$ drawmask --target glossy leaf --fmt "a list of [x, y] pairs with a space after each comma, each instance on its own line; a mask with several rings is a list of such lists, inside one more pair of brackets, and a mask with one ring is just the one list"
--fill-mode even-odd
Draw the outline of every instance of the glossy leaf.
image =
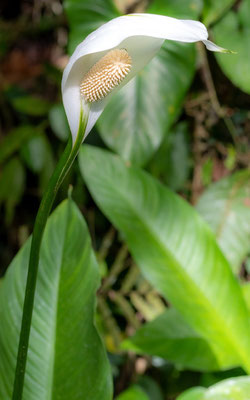
[[158, 356], [174, 363], [180, 368], [184, 368], [202, 371], [215, 370], [219, 368], [216, 358], [207, 342], [198, 335], [194, 330], [189, 327], [183, 319], [173, 308], [165, 312], [155, 319], [139, 328], [134, 336], [124, 341], [121, 347], [126, 350], [132, 350], [140, 354], [148, 354], [154, 356]]
[[97, 125], [102, 138], [108, 146], [122, 156], [125, 160], [129, 160], [138, 165], [144, 165], [158, 148], [171, 125], [176, 119], [180, 112], [184, 97], [194, 75], [195, 61], [195, 49], [193, 45], [176, 43], [167, 40], [160, 51], [146, 67], [130, 82], [113, 96], [98, 121]]
[[118, 16], [120, 16], [114, 5], [114, 2], [111, 0], [97, 0], [93, 1], [85, 0], [64, 0], [64, 6], [70, 27], [69, 46], [69, 52], [72, 53], [77, 45], [90, 33], [109, 20]]
[[218, 54], [215, 54], [218, 62], [225, 75], [238, 87], [246, 93], [250, 93], [250, 27], [249, 23], [250, 7], [250, 0], [243, 0], [240, 4], [238, 11], [231, 11], [228, 13], [214, 26], [213, 31], [214, 40], [224, 47], [228, 48], [237, 52], [235, 55], [222, 56]]
[[250, 250], [250, 170], [243, 170], [221, 180], [209, 186], [200, 198], [197, 205], [197, 210], [208, 223], [215, 234], [218, 242], [225, 255], [230, 262], [235, 272], [239, 272], [242, 263]]
[[248, 314], [239, 284], [234, 277], [228, 262], [219, 248], [211, 231], [195, 210], [188, 205], [183, 199], [173, 193], [150, 176], [137, 168], [129, 167], [122, 160], [106, 151], [88, 146], [83, 146], [80, 155], [80, 169], [89, 189], [98, 205], [117, 228], [122, 231], [134, 258], [146, 278], [171, 302], [193, 329], [208, 341], [220, 364], [228, 363], [239, 364], [249, 371], [249, 351], [250, 353]]
[[[46, 227], [41, 250], [39, 270], [32, 324], [24, 391], [23, 400], [66, 399], [82, 400], [88, 398], [95, 400], [111, 400], [111, 386], [109, 366], [103, 347], [93, 322], [95, 303], [95, 294], [99, 281], [98, 266], [91, 248], [91, 243], [86, 225], [79, 211], [72, 201], [65, 201], [55, 210]], [[0, 289], [0, 316], [1, 320], [0, 333], [0, 398], [6, 400], [11, 398], [21, 316], [30, 246], [29, 239], [10, 265]]]
[[230, 8], [233, 5], [235, 1], [233, 0], [219, 0], [221, 1], [215, 0], [204, 0], [203, 17], [203, 21], [205, 25], [209, 25], [215, 22], [221, 17], [223, 17]]
[[149, 398], [146, 394], [139, 386], [135, 385], [134, 385], [119, 395], [116, 399], [117, 400], [149, 400]]
[[249, 400], [250, 386], [250, 377], [245, 376], [243, 377], [239, 377], [227, 379], [216, 384], [207, 389], [198, 388], [189, 390], [178, 397], [177, 400]]

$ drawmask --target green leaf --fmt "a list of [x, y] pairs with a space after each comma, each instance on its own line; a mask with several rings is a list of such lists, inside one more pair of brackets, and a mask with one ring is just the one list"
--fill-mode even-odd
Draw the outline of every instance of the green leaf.
[[249, 400], [250, 386], [250, 377], [246, 376], [243, 377], [239, 377], [227, 379], [216, 384], [207, 389], [197, 388], [189, 390], [178, 397], [177, 400]]
[[[23, 399], [28, 400], [58, 399], [63, 400], [73, 399], [110, 400], [112, 396], [110, 371], [105, 352], [93, 322], [95, 303], [95, 295], [99, 282], [98, 266], [91, 248], [91, 243], [86, 225], [79, 211], [72, 201], [64, 201], [54, 212], [50, 218], [45, 230], [40, 257], [40, 261], [31, 332]], [[16, 356], [29, 254], [30, 244], [30, 239], [19, 252], [8, 269], [0, 290], [0, 316], [1, 320], [0, 331], [0, 398], [6, 400], [11, 399]]]
[[203, 17], [203, 23], [208, 26], [209, 25], [215, 22], [221, 17], [225, 15], [227, 10], [234, 4], [235, 0], [219, 0], [221, 1], [215, 0], [204, 0]]
[[83, 146], [80, 153], [80, 169], [90, 191], [98, 205], [115, 226], [124, 234], [126, 241], [135, 260], [145, 277], [163, 294], [182, 315], [187, 323], [208, 342], [217, 358], [219, 365], [227, 363], [238, 364], [249, 370], [249, 354], [250, 348], [249, 337], [248, 314], [239, 284], [234, 277], [228, 262], [219, 248], [211, 231], [195, 210], [183, 200], [140, 169], [127, 166], [122, 160], [106, 151], [88, 146]]
[[21, 125], [8, 133], [1, 142], [0, 147], [0, 163], [2, 163], [16, 151], [20, 149], [21, 145], [25, 142], [30, 138], [33, 137], [39, 133], [40, 133], [40, 129], [36, 127], [29, 125]]
[[48, 144], [45, 135], [40, 135], [32, 138], [27, 141], [22, 147], [21, 151], [21, 155], [27, 166], [35, 173], [37, 173], [41, 171], [45, 165], [47, 152], [48, 150]]
[[44, 99], [33, 96], [25, 95], [24, 96], [16, 97], [11, 100], [13, 106], [18, 112], [29, 115], [30, 116], [39, 116], [37, 117], [43, 116], [47, 114], [51, 106], [51, 103], [50, 103]]
[[155, 154], [150, 163], [148, 168], [152, 175], [168, 185], [172, 189], [176, 191], [182, 189], [186, 182], [189, 176], [191, 165], [190, 147], [188, 137], [188, 127], [186, 123], [181, 122], [171, 130], [170, 135], [165, 137], [159, 149]]
[[178, 400], [202, 400], [204, 399], [203, 396], [206, 390], [205, 388], [199, 387], [195, 387], [197, 388], [193, 388], [189, 389], [182, 394], [176, 399]]
[[208, 223], [212, 229], [222, 250], [231, 264], [234, 272], [238, 272], [250, 249], [250, 170], [243, 170], [210, 185], [200, 198], [197, 205], [197, 210]]
[[119, 395], [116, 399], [117, 400], [149, 400], [149, 398], [146, 394], [139, 386], [135, 385], [134, 385]]
[[243, 91], [250, 94], [250, 27], [249, 23], [250, 7], [250, 0], [243, 0], [239, 7], [238, 12], [232, 11], [228, 13], [214, 26], [213, 31], [214, 40], [221, 46], [228, 48], [237, 52], [235, 55], [224, 55], [217, 53], [215, 55], [218, 62], [225, 75], [238, 87]]
[[150, 5], [147, 11], [150, 13], [165, 15], [170, 16], [175, 18], [188, 19], [197, 19], [202, 9], [203, 5], [203, 0], [167, 0], [169, 1], [163, 0], [154, 0]]
[[69, 52], [72, 53], [77, 45], [84, 40], [87, 35], [109, 20], [116, 17], [120, 15], [114, 5], [113, 0], [97, 0], [93, 1], [85, 0], [64, 0], [64, 6], [65, 10], [68, 20], [70, 29], [69, 42]]
[[193, 45], [177, 43], [170, 41], [166, 41], [160, 51], [146, 67], [131, 81], [113, 96], [99, 119], [97, 124], [101, 137], [108, 146], [122, 156], [125, 160], [129, 160], [138, 165], [142, 165], [146, 163], [157, 149], [161, 143], [169, 128], [179, 115], [186, 92], [189, 87], [193, 77], [195, 68], [195, 49]]
[[3, 168], [0, 175], [0, 204], [4, 203], [5, 207], [5, 223], [10, 224], [13, 218], [16, 205], [18, 204], [21, 199], [24, 192], [25, 186], [25, 170], [22, 163], [19, 159], [15, 157], [10, 160]]
[[141, 354], [148, 354], [154, 356], [158, 356], [176, 364], [178, 368], [184, 368], [202, 371], [206, 371], [219, 369], [216, 357], [213, 353], [207, 342], [197, 334], [194, 330], [190, 328], [179, 314], [173, 308], [166, 311], [154, 320], [146, 324], [139, 328], [134, 336], [126, 340], [122, 344], [122, 348], [126, 350], [131, 350]]
[[64, 108], [62, 104], [55, 104], [51, 109], [49, 113], [49, 121], [52, 129], [56, 136], [63, 141], [65, 141], [69, 138], [70, 134], [70, 131], [67, 119]]

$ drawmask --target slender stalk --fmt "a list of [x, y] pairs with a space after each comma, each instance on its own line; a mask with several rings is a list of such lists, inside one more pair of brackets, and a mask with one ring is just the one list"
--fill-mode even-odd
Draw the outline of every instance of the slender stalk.
[[42, 239], [47, 220], [49, 215], [56, 195], [60, 186], [70, 169], [77, 154], [83, 138], [86, 124], [86, 120], [81, 117], [81, 121], [78, 135], [73, 147], [72, 146], [72, 139], [71, 136], [66, 147], [57, 165], [53, 174], [50, 179], [48, 186], [42, 198], [35, 222], [32, 239], [31, 246], [27, 279], [26, 286], [20, 335], [13, 391], [12, 400], [22, 400], [25, 373], [28, 349], [31, 324], [34, 301], [39, 262], [39, 256]]

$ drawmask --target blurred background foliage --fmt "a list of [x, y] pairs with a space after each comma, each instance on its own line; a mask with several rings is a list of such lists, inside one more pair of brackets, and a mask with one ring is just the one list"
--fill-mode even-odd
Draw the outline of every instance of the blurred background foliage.
[[[107, 0], [36, 0], [1, 0], [0, 11], [0, 209], [1, 214], [0, 237], [0, 273], [2, 277], [11, 260], [32, 231], [35, 216], [45, 187], [70, 133], [61, 100], [60, 85], [62, 71], [75, 47], [89, 33], [108, 20], [124, 13], [145, 11], [181, 18], [200, 19], [209, 27], [210, 35], [219, 45], [237, 51], [237, 55], [207, 54], [203, 46], [166, 42], [159, 53], [142, 72], [114, 96], [86, 141], [90, 144], [110, 149], [123, 157], [127, 162], [144, 168], [163, 183], [193, 204], [215, 232], [219, 243], [231, 262], [235, 273], [247, 285], [250, 272], [250, 187], [249, 183], [250, 145], [250, 0]], [[87, 221], [103, 279], [103, 283], [98, 293], [97, 323], [103, 335], [110, 357], [115, 383], [115, 393], [119, 394], [131, 383], [130, 393], [121, 395], [118, 399], [149, 399], [154, 400], [173, 399], [185, 389], [196, 385], [209, 386], [224, 378], [243, 374], [239, 369], [216, 373], [194, 372], [171, 360], [165, 358], [162, 349], [152, 350], [152, 344], [140, 343], [139, 332], [132, 343], [140, 348], [140, 355], [121, 350], [121, 342], [136, 331], [144, 322], [155, 320], [151, 328], [157, 331], [158, 318], [170, 318], [163, 313], [166, 307], [165, 301], [142, 276], [120, 235], [96, 206], [84, 184], [76, 162], [57, 197], [56, 204], [66, 197], [69, 184], [73, 186], [72, 196], [82, 211]], [[238, 219], [235, 225], [235, 214]]]

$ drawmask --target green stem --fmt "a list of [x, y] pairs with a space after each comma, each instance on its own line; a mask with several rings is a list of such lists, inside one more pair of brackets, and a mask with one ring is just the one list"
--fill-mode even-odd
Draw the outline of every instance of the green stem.
[[60, 159], [50, 180], [47, 188], [42, 198], [35, 222], [32, 238], [27, 279], [26, 286], [20, 335], [14, 384], [12, 400], [22, 400], [25, 373], [27, 356], [31, 324], [34, 300], [39, 262], [39, 256], [42, 239], [47, 220], [49, 215], [56, 195], [60, 186], [70, 169], [77, 154], [82, 141], [87, 120], [81, 117], [80, 120], [81, 121], [76, 141], [72, 148], [72, 138], [70, 138], [66, 147]]

